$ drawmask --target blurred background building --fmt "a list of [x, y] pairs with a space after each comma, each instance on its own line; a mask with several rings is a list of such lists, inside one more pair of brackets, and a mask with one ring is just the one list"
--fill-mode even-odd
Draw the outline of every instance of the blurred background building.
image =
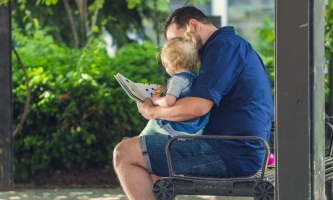
[[[220, 27], [229, 25], [235, 27], [236, 33], [248, 40], [255, 47], [260, 41], [259, 34], [254, 32], [254, 29], [263, 26], [263, 21], [266, 17], [274, 23], [274, 0], [210, 0], [212, 1], [202, 4], [194, 4], [198, 8], [203, 11], [206, 15], [210, 17], [215, 26]], [[180, 7], [184, 6], [184, 3], [193, 4], [193, 0], [188, 0], [186, 3], [182, 0], [170, 0], [170, 3], [168, 5], [169, 11], [171, 12]], [[152, 40], [155, 40], [155, 34], [153, 30], [152, 26], [146, 28], [151, 30]], [[149, 36], [149, 32], [151, 31], [146, 31]]]

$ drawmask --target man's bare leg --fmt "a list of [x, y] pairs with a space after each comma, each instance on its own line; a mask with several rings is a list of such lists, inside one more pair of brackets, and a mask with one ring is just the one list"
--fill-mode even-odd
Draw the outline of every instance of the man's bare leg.
[[157, 181], [157, 180], [161, 178], [160, 176], [157, 176], [153, 174], [151, 174], [151, 177], [153, 181], [153, 183]]
[[140, 144], [140, 137], [133, 137], [135, 138], [128, 139], [121, 142], [115, 147], [113, 154], [113, 160], [114, 168], [118, 176], [120, 182], [126, 194], [130, 200], [155, 200], [151, 190], [153, 183], [153, 179], [146, 169], [147, 168], [146, 163], [142, 155]]

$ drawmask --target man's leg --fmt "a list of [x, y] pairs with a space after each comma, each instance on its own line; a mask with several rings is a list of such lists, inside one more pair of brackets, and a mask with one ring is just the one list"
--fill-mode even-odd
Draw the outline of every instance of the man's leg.
[[161, 176], [157, 176], [153, 174], [151, 174], [151, 178], [152, 178], [154, 184], [159, 178], [160, 180]]
[[120, 182], [126, 194], [130, 200], [151, 200], [155, 199], [152, 193], [151, 189], [153, 184], [153, 180], [150, 174], [148, 173], [146, 163], [142, 155], [142, 152], [140, 146], [140, 137], [133, 137], [135, 138], [128, 139], [121, 142], [115, 147], [113, 154], [113, 160], [114, 168], [118, 176]]

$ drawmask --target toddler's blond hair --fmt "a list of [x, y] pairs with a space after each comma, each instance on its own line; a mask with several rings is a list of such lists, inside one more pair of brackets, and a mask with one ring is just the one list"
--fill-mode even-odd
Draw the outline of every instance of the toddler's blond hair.
[[192, 33], [189, 32], [189, 27], [186, 32], [185, 32], [183, 36], [171, 38], [172, 39], [167, 40], [162, 49], [160, 54], [161, 58], [161, 61], [164, 67], [165, 67], [167, 64], [170, 69], [173, 72], [179, 69], [186, 69], [190, 71], [195, 70], [199, 62], [199, 60], [196, 48], [196, 41]]

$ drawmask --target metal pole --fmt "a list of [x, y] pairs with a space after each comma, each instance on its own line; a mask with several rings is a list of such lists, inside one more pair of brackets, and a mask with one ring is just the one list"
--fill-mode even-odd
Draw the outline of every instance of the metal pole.
[[283, 200], [291, 199], [296, 200], [307, 200], [305, 199], [320, 200], [325, 199], [324, 180], [325, 182], [324, 169], [324, 77], [324, 1], [280, 0], [275, 2], [275, 51], [276, 55], [275, 64], [275, 88], [276, 92], [275, 99], [276, 138], [275, 143], [276, 147], [276, 173], [275, 198]]
[[12, 111], [11, 78], [11, 17], [10, 0], [6, 5], [1, 3], [0, 8], [0, 191], [7, 191], [13, 189], [13, 185], [12, 156], [13, 156], [12, 149]]

